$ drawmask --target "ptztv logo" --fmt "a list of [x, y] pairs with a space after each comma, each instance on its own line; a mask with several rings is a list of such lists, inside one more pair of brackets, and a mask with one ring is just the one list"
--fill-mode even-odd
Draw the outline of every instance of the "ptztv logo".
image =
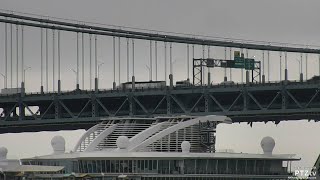
[[299, 168], [294, 171], [294, 175], [296, 176], [303, 177], [309, 177], [310, 180], [312, 177], [316, 177], [317, 173], [319, 173], [320, 172], [320, 168], [318, 169], [315, 167], [311, 167], [313, 168]]

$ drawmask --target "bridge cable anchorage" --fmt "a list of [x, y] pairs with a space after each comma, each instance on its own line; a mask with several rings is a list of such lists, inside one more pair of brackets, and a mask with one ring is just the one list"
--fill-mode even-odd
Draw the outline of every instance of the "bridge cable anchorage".
[[52, 88], [54, 93], [55, 89], [55, 52], [56, 54], [55, 49], [55, 31], [53, 28], [52, 33], [53, 31], [52, 42], [52, 52], [53, 50], [52, 55], [53, 59], [52, 60], [52, 66], [53, 72], [52, 70], [53, 76], [52, 75], [53, 80], [53, 86]]
[[85, 81], [85, 76], [84, 78], [85, 71], [85, 67], [84, 69], [85, 65], [85, 56], [84, 52], [85, 53], [84, 38], [84, 33], [82, 33], [81, 37], [82, 49], [81, 47], [82, 53], [82, 88], [84, 91]]
[[19, 86], [19, 77], [18, 79], [19, 75], [19, 27], [20, 26], [16, 25], [16, 88], [20, 87]]
[[91, 91], [92, 89], [92, 34], [89, 34], [89, 87]]
[[127, 43], [127, 82], [130, 82], [130, 70], [129, 69], [130, 67], [130, 63], [129, 52], [130, 54], [129, 49], [129, 40], [131, 39], [127, 38], [126, 37]]
[[155, 78], [157, 82], [158, 80], [158, 50], [157, 41], [155, 41]]
[[[187, 43], [193, 44], [214, 46], [240, 48], [240, 47], [249, 49], [279, 51], [296, 52], [313, 53], [320, 54], [320, 49], [314, 49], [298, 47], [286, 47], [268, 44], [265, 42], [244, 43], [243, 44], [244, 40], [240, 39], [232, 41], [221, 40], [217, 40], [217, 38], [205, 39], [197, 38], [189, 36], [180, 36], [169, 34], [150, 33], [120, 29], [116, 29], [96, 26], [74, 23], [59, 21], [47, 19], [31, 17], [25, 16], [9, 13], [0, 12], [0, 16], [5, 17], [15, 18], [15, 20], [5, 19], [0, 19], [0, 22], [4, 22], [23, 25], [36, 27], [40, 27], [53, 28], [68, 31], [79, 32], [92, 33], [90, 34], [96, 33], [101, 35], [116, 36], [126, 37], [138, 39], [163, 41], [188, 44]], [[41, 25], [38, 23], [45, 23], [49, 25]], [[23, 22], [20, 20], [26, 20], [29, 22]]]

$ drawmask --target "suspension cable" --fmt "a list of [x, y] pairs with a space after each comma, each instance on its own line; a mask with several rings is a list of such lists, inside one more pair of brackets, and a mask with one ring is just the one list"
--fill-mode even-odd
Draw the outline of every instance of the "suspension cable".
[[92, 34], [89, 34], [89, 85], [91, 91], [92, 89]]
[[18, 89], [19, 85], [19, 81], [18, 83], [19, 79], [18, 81], [19, 77], [18, 79], [19, 73], [19, 27], [20, 26], [16, 25], [16, 63], [17, 61], [16, 66], [16, 86]]
[[60, 40], [60, 31], [58, 31], [58, 79], [60, 82], [61, 78], [61, 70], [60, 72], [61, 64], [61, 56], [60, 45], [61, 47]]
[[169, 52], [170, 56], [169, 54], [170, 58], [169, 56], [170, 60], [170, 72], [171, 76], [173, 73], [173, 69], [172, 65], [173, 67], [172, 56], [172, 44], [171, 41], [169, 45], [170, 45], [170, 51]]
[[81, 37], [82, 49], [82, 89], [84, 89], [84, 85], [85, 85], [84, 81], [84, 77], [85, 71], [84, 73], [85, 69], [84, 67], [85, 65], [85, 56], [84, 51], [85, 53], [84, 40], [84, 34], [83, 32]]
[[[232, 81], [232, 70], [230, 66], [229, 70], [230, 76], [230, 81]], [[232, 47], [230, 47], [229, 51], [230, 49], [230, 60], [232, 60]]]
[[152, 60], [152, 42], [150, 39], [150, 46], [149, 44], [150, 48], [150, 68], [149, 66], [150, 70], [149, 68], [150, 73], [149, 71], [150, 75], [150, 81], [152, 81], [152, 63], [153, 65]]
[[77, 32], [76, 36], [77, 40], [76, 41], [77, 45], [76, 49], [77, 48], [76, 54], [77, 52], [76, 59], [77, 57], [76, 66], [77, 66], [76, 69], [76, 82], [78, 86], [79, 82], [79, 33]]
[[155, 41], [155, 77], [157, 82], [158, 80], [158, 55], [157, 50], [158, 52], [157, 48], [158, 50], [157, 45], [157, 41]]
[[127, 82], [130, 82], [130, 75], [129, 75], [130, 73], [129, 70], [130, 72], [129, 67], [130, 69], [129, 64], [130, 66], [129, 62], [130, 64], [129, 59], [130, 61], [129, 54], [129, 38], [127, 38]]
[[10, 72], [11, 76], [10, 74], [10, 82], [11, 80], [10, 86], [12, 89], [13, 85], [13, 28], [11, 23], [10, 26], [10, 47], [11, 45], [10, 51], [11, 55], [10, 56], [11, 60], [10, 64], [11, 62], [10, 69], [11, 69]]
[[116, 80], [116, 52], [115, 41], [115, 37], [113, 37], [113, 45], [112, 43], [113, 47], [113, 81], [115, 84]]
[[4, 83], [5, 87], [3, 88], [7, 88], [7, 78], [8, 74], [7, 70], [8, 62], [8, 46], [7, 48], [8, 44], [8, 39], [7, 35], [8, 37], [7, 27], [7, 23], [5, 23], [5, 74], [4, 81], [5, 81]]
[[98, 66], [97, 53], [98, 53], [97, 40], [97, 35], [95, 35], [95, 47], [94, 45], [95, 51], [95, 78], [98, 78], [98, 68], [97, 70]]
[[45, 30], [46, 40], [46, 90], [48, 93], [49, 89], [49, 84], [48, 86], [49, 82], [48, 84], [49, 80], [48, 67], [48, 29]]
[[21, 26], [21, 72], [22, 70], [21, 77], [22, 77], [21, 81], [24, 82], [25, 82], [24, 66], [24, 26]]
[[165, 76], [165, 82], [167, 82], [167, 42], [164, 42], [164, 62]]
[[189, 70], [190, 72], [189, 67], [189, 63], [190, 59], [189, 54], [189, 44], [187, 44], [187, 79], [191, 78], [190, 77], [190, 76], [189, 72], [190, 74]]
[[119, 60], [118, 64], [119, 62], [118, 71], [118, 77], [119, 75], [118, 83], [120, 86], [121, 78], [121, 40], [119, 36], [118, 39], [118, 62]]
[[135, 54], [134, 43], [134, 39], [132, 39], [132, 63], [133, 61], [132, 66], [132, 72], [133, 76], [135, 75], [134, 72], [135, 74], [134, 70], [135, 66], [134, 68]]
[[53, 50], [52, 48], [53, 53], [52, 51], [53, 57], [53, 62], [52, 60], [53, 64], [52, 66], [53, 70], [52, 72], [53, 74], [53, 78], [52, 76], [53, 80], [53, 87], [52, 88], [54, 92], [55, 90], [55, 31], [53, 28], [52, 32], [53, 31], [52, 41], [53, 40], [52, 42], [53, 46], [52, 45]]

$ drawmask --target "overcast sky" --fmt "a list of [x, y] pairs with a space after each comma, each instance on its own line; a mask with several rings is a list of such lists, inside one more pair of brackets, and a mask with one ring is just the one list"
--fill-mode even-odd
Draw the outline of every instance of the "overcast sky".
[[[232, 0], [164, 0], [160, 1], [150, 0], [93, 0], [89, 1], [83, 0], [57, 0], [53, 1], [45, 0], [0, 0], [1, 9], [37, 14], [55, 17], [146, 29], [193, 34], [272, 42], [282, 42], [319, 45], [320, 39], [319, 32], [320, 26], [318, 22], [320, 1], [316, 0], [271, 0], [267, 1], [247, 0], [236, 1]], [[275, 153], [294, 153], [303, 159], [294, 166], [308, 167], [312, 166], [320, 151], [320, 144], [314, 140], [320, 135], [319, 123], [300, 121], [298, 122], [283, 122], [276, 126], [271, 123], [266, 124], [260, 123], [254, 124], [253, 128], [245, 124], [221, 125], [217, 131], [218, 140], [217, 149], [233, 149], [237, 152], [261, 153], [260, 140], [267, 135], [274, 137], [276, 141]], [[51, 153], [50, 140], [56, 134], [63, 135], [67, 141], [67, 149], [71, 150], [79, 137], [84, 131], [80, 130], [69, 132], [49, 132], [13, 134], [0, 135], [0, 146], [6, 146], [9, 150], [9, 157], [27, 157]], [[26, 87], [28, 91], [38, 91], [40, 87], [40, 29], [25, 28], [25, 64], [33, 68], [27, 72]], [[61, 32], [62, 86], [64, 90], [74, 88], [75, 76], [71, 69], [76, 69], [76, 34]], [[98, 60], [105, 63], [100, 69], [100, 88], [110, 88], [113, 80], [112, 61], [112, 37], [98, 37]], [[148, 71], [146, 67], [149, 62], [149, 42], [136, 41], [136, 81], [148, 80]], [[175, 79], [187, 79], [185, 45], [179, 45], [173, 44], [174, 75]], [[298, 62], [299, 54], [288, 54], [289, 70], [289, 79], [298, 79]], [[279, 53], [271, 53], [270, 80], [279, 80]], [[308, 55], [308, 78], [319, 73], [318, 56]], [[159, 70], [158, 79], [164, 80], [163, 45], [159, 43]], [[121, 81], [126, 81], [125, 43], [123, 39], [121, 45], [122, 52]], [[213, 80], [217, 83], [223, 81], [223, 70], [217, 69], [213, 71]], [[224, 58], [224, 52], [222, 48], [212, 48], [211, 57]], [[261, 60], [262, 53], [258, 51], [249, 51], [249, 56]], [[233, 81], [241, 81], [240, 71], [233, 71]], [[4, 42], [3, 24], [0, 24], [0, 41]], [[196, 57], [202, 57], [202, 47], [196, 47]], [[88, 70], [86, 67], [85, 86], [89, 88]], [[86, 66], [88, 63], [88, 42], [85, 46]], [[4, 73], [4, 61], [0, 60], [0, 72]], [[52, 67], [49, 63], [49, 79], [52, 79]], [[2, 42], [0, 48], [1, 57], [4, 53], [4, 47]], [[52, 81], [50, 81], [48, 90], [52, 90]], [[52, 50], [49, 54], [50, 62], [52, 62]], [[49, 43], [51, 42], [52, 34], [50, 30]], [[17, 79], [14, 75], [13, 82]], [[1, 79], [0, 87], [3, 88]], [[86, 43], [89, 37], [86, 35]], [[152, 75], [155, 77], [155, 70]], [[305, 63], [303, 71], [305, 72]]]

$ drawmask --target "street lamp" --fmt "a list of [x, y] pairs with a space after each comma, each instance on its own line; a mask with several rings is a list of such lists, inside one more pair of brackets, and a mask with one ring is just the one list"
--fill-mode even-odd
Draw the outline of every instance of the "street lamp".
[[100, 67], [105, 64], [103, 63], [105, 62], [101, 62], [99, 61], [98, 68], [97, 69], [98, 73], [97, 71], [98, 75], [98, 80], [100, 75], [100, 73], [99, 75], [100, 71]]
[[0, 74], [3, 78], [4, 89], [5, 87], [6, 89], [6, 76], [4, 74], [0, 73]]
[[23, 73], [23, 81], [25, 84], [26, 80], [26, 72], [27, 70], [31, 70], [31, 67], [27, 66], [29, 67], [25, 67]]
[[76, 84], [77, 82], [77, 71], [71, 68], [70, 71], [71, 69], [72, 73], [73, 71], [76, 76]]

